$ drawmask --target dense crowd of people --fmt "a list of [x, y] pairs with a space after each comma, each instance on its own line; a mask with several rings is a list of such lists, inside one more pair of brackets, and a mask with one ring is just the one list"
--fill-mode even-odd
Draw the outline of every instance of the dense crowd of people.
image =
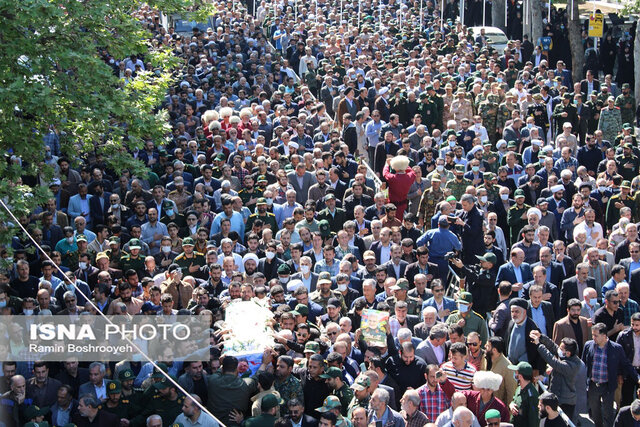
[[[54, 129], [44, 138], [45, 162], [56, 169], [56, 179], [47, 183], [53, 198], [19, 223], [24, 229], [2, 253], [6, 268], [0, 271], [0, 315], [62, 315], [76, 320], [82, 315], [210, 315], [212, 322], [211, 360], [186, 363], [168, 346], [156, 365], [133, 361], [80, 363], [72, 358], [58, 364], [25, 358], [21, 329], [3, 330], [0, 352], [3, 361], [0, 382], [0, 427], [87, 426], [341, 426], [564, 426], [591, 418], [597, 427], [639, 425], [640, 401], [636, 397], [640, 375], [640, 157], [635, 128], [637, 114], [632, 72], [633, 30], [614, 40], [610, 29], [597, 52], [586, 34], [584, 79], [574, 81], [565, 49], [566, 15], [555, 10], [541, 40], [531, 41], [522, 32], [522, 5], [508, 1], [508, 46], [498, 52], [483, 32], [474, 38], [469, 26], [479, 24], [479, 2], [468, 2], [464, 25], [457, 21], [458, 2], [447, 2], [442, 16], [437, 3], [366, 2], [255, 3], [218, 3], [212, 27], [184, 35], [162, 25], [159, 13], [145, 8], [136, 14], [156, 46], [168, 46], [183, 63], [161, 107], [169, 112], [170, 143], [149, 140], [131, 154], [147, 166], [147, 175], [115, 174], [100, 155], [69, 159], [60, 151], [64, 136]], [[264, 350], [259, 368], [251, 370], [246, 360], [221, 351], [229, 329], [224, 311], [235, 301], [249, 301], [273, 311], [273, 346]], [[116, 58], [101, 53], [125, 86], [141, 71], [155, 69], [144, 57]], [[369, 341], [362, 312], [371, 309], [390, 314], [379, 326], [385, 343]]]

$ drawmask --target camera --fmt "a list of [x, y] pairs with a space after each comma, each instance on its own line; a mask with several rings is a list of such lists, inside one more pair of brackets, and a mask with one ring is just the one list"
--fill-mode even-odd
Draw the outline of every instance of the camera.
[[452, 251], [450, 252], [449, 252], [444, 255], [444, 259], [447, 261], [449, 261], [458, 257], [458, 252], [456, 251]]

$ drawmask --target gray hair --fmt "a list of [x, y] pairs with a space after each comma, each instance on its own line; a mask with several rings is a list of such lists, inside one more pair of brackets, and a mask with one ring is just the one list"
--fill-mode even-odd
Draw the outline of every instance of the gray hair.
[[155, 420], [158, 421], [158, 420], [162, 422], [162, 420], [161, 416], [156, 414], [153, 414], [146, 418], [146, 423], [147, 427], [151, 422]]
[[420, 405], [421, 399], [418, 392], [415, 390], [407, 390], [402, 398], [412, 403], [414, 406], [419, 407]]
[[63, 300], [66, 300], [68, 298], [75, 298], [75, 294], [71, 291], [65, 291], [63, 295]]
[[373, 393], [372, 397], [376, 397], [378, 400], [383, 401], [386, 406], [389, 402], [390, 397], [388, 391], [384, 389], [378, 388]]
[[106, 369], [104, 364], [100, 362], [92, 362], [89, 366], [89, 370], [93, 369], [96, 367], [98, 367], [101, 374], [105, 374], [106, 373]]
[[101, 403], [96, 397], [90, 394], [86, 394], [86, 395], [81, 396], [79, 400], [83, 402], [84, 404], [85, 405], [90, 407], [94, 409], [98, 409], [100, 407]]
[[452, 421], [456, 421], [460, 422], [464, 418], [469, 419], [469, 418], [473, 419], [473, 414], [467, 407], [463, 406], [459, 406], [453, 413]]
[[412, 333], [410, 329], [406, 328], [400, 328], [398, 331], [397, 336], [398, 340], [404, 340], [411, 339], [412, 337]]

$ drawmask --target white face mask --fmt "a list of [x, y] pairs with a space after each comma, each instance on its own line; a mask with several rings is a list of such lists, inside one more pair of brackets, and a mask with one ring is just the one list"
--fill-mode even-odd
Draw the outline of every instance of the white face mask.
[[32, 309], [27, 309], [23, 310], [24, 315], [33, 315], [34, 310]]
[[487, 203], [488, 199], [488, 196], [481, 196], [480, 199], [481, 203]]
[[284, 284], [288, 283], [289, 279], [289, 277], [279, 277], [279, 281], [283, 284]]
[[603, 249], [598, 249], [598, 252], [600, 256], [605, 256], [607, 252], [607, 250]]
[[308, 274], [310, 270], [310, 267], [306, 265], [301, 265], [300, 268], [302, 273], [304, 274]]
[[565, 356], [563, 351], [562, 351], [559, 347], [557, 351], [558, 357], [563, 358], [565, 357], [563, 356]]
[[591, 298], [589, 301], [589, 305], [593, 307], [596, 305], [597, 305], [597, 298]]
[[119, 204], [113, 204], [111, 205], [112, 209], [117, 209], [119, 208]]
[[85, 262], [79, 262], [79, 267], [82, 271], [83, 270], [87, 268], [87, 263]]
[[603, 192], [605, 192], [607, 188], [608, 187], [600, 186], [602, 187], [598, 187], [598, 191]]
[[163, 253], [167, 254], [171, 252], [171, 246], [162, 246], [161, 250], [162, 250]]
[[449, 141], [449, 145], [450, 147], [454, 147], [456, 145], [456, 141]]
[[337, 289], [339, 290], [337, 291], [343, 292], [347, 290], [347, 285], [345, 284], [338, 284]]
[[274, 252], [268, 251], [270, 252], [266, 252], [266, 258], [270, 260], [274, 258], [275, 256], [275, 252]]
[[73, 243], [74, 239], [73, 237], [68, 237], [67, 240], [68, 243], [71, 244]]
[[458, 306], [460, 313], [464, 313], [468, 312], [469, 308], [469, 306], [465, 304], [458, 304]]
[[509, 196], [508, 194], [501, 194], [500, 196], [502, 200], [506, 200], [504, 201], [508, 200]]
[[444, 170], [444, 165], [437, 165], [436, 168], [439, 172], [440, 171]]

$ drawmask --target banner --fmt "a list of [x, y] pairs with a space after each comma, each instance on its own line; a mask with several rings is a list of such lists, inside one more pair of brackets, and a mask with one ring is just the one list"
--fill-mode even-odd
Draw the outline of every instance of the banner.
[[362, 313], [361, 326], [363, 337], [369, 346], [387, 347], [387, 340], [385, 326], [389, 318], [389, 313], [381, 311], [369, 309], [364, 309]]
[[272, 336], [273, 331], [270, 322], [273, 317], [272, 311], [252, 301], [234, 301], [226, 309], [226, 315], [225, 322], [229, 333], [225, 336], [224, 349], [224, 354], [228, 354], [236, 356], [255, 354], [262, 354], [266, 347], [273, 347], [274, 343]]

